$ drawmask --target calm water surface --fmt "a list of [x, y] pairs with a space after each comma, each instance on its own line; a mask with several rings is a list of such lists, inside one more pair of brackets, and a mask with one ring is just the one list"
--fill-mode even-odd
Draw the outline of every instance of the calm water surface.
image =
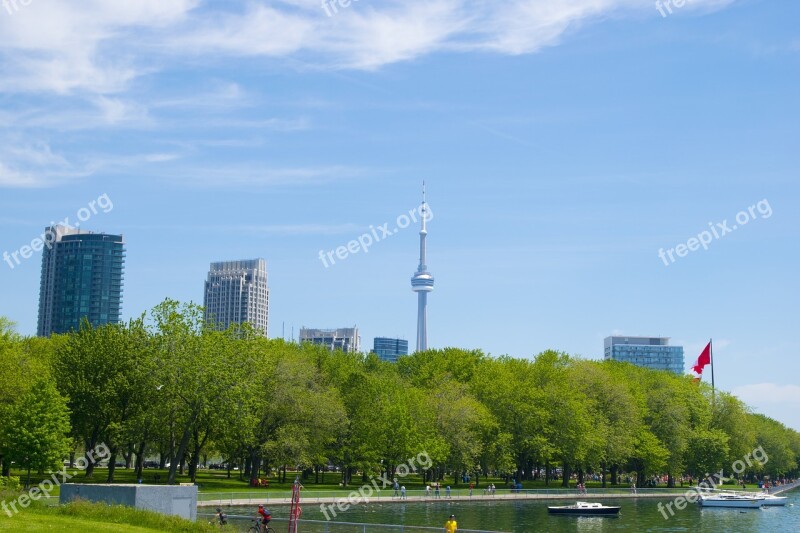
[[[442, 527], [449, 514], [455, 514], [460, 528], [520, 533], [531, 532], [618, 532], [627, 531], [662, 532], [707, 532], [711, 533], [744, 532], [800, 532], [800, 488], [782, 495], [790, 497], [786, 507], [769, 507], [758, 510], [701, 508], [694, 503], [666, 520], [658, 510], [659, 501], [666, 504], [672, 500], [642, 499], [606, 499], [603, 503], [623, 507], [619, 517], [580, 517], [552, 516], [547, 513], [547, 505], [571, 505], [575, 500], [473, 502], [388, 504], [374, 504], [357, 506], [337, 516], [327, 528], [321, 525], [307, 524], [300, 528], [301, 533], [345, 533], [364, 530], [335, 522], [352, 522], [378, 524], [398, 524], [419, 526]], [[325, 520], [318, 506], [307, 502], [302, 505], [304, 519]], [[230, 514], [255, 514], [255, 506], [245, 508], [229, 508]], [[278, 519], [288, 514], [287, 507], [272, 507], [273, 516]], [[275, 520], [272, 525], [279, 532], [286, 529], [286, 523]], [[400, 529], [368, 528], [367, 531], [391, 533]], [[246, 530], [247, 522], [239, 521], [237, 526]]]

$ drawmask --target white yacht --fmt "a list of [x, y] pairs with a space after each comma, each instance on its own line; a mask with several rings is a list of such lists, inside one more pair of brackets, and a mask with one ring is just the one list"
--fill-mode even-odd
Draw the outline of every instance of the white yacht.
[[716, 494], [701, 494], [698, 502], [701, 506], [706, 507], [744, 508], [760, 508], [763, 504], [764, 498], [743, 495], [732, 493], [718, 493]]
[[751, 493], [747, 496], [762, 498], [762, 506], [785, 506], [789, 498], [785, 496], [779, 496], [766, 493]]

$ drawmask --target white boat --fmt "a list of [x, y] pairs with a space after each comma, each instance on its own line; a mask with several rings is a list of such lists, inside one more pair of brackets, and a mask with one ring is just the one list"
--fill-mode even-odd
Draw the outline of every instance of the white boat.
[[576, 505], [566, 506], [549, 506], [547, 511], [551, 514], [574, 515], [598, 515], [611, 516], [619, 514], [621, 507], [615, 506], [606, 506], [597, 502], [576, 502]]
[[706, 507], [743, 508], [760, 508], [764, 499], [730, 493], [721, 493], [723, 494], [700, 495], [698, 502], [701, 506]]
[[762, 499], [762, 506], [785, 506], [789, 498], [785, 496], [780, 496], [764, 493], [752, 493], [747, 496], [757, 497]]
[[744, 492], [722, 491], [715, 494], [722, 497], [729, 497], [733, 496], [760, 499], [762, 502], [762, 506], [785, 506], [788, 500], [788, 497], [775, 495], [763, 492]]

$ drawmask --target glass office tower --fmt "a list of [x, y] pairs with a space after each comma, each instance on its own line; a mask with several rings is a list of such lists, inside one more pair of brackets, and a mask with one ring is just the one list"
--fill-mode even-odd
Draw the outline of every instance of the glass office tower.
[[659, 370], [665, 370], [680, 374], [685, 374], [684, 357], [684, 351], [682, 346], [669, 346], [669, 338], [651, 337], [634, 337], [612, 336], [606, 338], [604, 342], [604, 358], [609, 359], [628, 362], [639, 366]]
[[37, 332], [39, 336], [49, 336], [54, 333], [64, 333], [79, 329], [81, 322], [84, 318], [94, 326], [120, 322], [125, 252], [123, 236], [97, 233], [61, 226], [46, 227], [46, 240], [43, 251]]
[[402, 356], [408, 355], [408, 340], [378, 337], [374, 339], [374, 344], [373, 351], [380, 359], [391, 362], [396, 362], [399, 357]]

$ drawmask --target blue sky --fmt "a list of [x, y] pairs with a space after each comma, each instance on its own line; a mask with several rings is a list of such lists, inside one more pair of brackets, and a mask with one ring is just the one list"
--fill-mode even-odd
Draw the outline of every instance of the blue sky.
[[[209, 2], [182, 0], [62, 2], [34, 0], [0, 12], [0, 252], [18, 252], [52, 221], [75, 220], [79, 210], [106, 194], [114, 208], [91, 215], [82, 228], [124, 234], [127, 244], [124, 316], [136, 316], [167, 297], [202, 302], [203, 283], [210, 261], [258, 257], [267, 259], [271, 292], [270, 334], [298, 328], [359, 326], [366, 347], [375, 335], [414, 338], [416, 302], [409, 280], [417, 265], [418, 229], [407, 228], [326, 268], [317, 255], [340, 246], [418, 206], [423, 179], [434, 216], [429, 225], [429, 266], [437, 281], [428, 309], [431, 347], [458, 346], [526, 358], [551, 347], [589, 358], [600, 358], [605, 335], [664, 335], [685, 346], [688, 367], [711, 336], [715, 339], [716, 382], [758, 409], [800, 430], [797, 246], [800, 140], [800, 4], [787, 1], [691, 1], [662, 18], [653, 2], [626, 0], [430, 0], [423, 2], [360, 0], [328, 16], [319, 1]], [[22, 334], [35, 333], [41, 256], [37, 253], [12, 268], [0, 262], [0, 313], [16, 321]], [[675, 248], [718, 224], [738, 227], [694, 251]], [[674, 263], [658, 257], [672, 248]]]

